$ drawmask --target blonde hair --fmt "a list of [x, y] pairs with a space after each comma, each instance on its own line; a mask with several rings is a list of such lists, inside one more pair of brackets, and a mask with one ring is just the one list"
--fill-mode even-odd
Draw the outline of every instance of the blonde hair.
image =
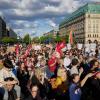
[[40, 68], [36, 68], [35, 71], [35, 75], [39, 80], [42, 74], [43, 76], [44, 71]]
[[66, 69], [62, 67], [60, 67], [59, 69], [58, 67], [57, 76], [60, 77], [62, 76], [62, 72]]
[[67, 73], [66, 71], [65, 73], [66, 69], [62, 67], [60, 67], [57, 72], [57, 78], [58, 76], [61, 80], [62, 81], [68, 80], [67, 79]]

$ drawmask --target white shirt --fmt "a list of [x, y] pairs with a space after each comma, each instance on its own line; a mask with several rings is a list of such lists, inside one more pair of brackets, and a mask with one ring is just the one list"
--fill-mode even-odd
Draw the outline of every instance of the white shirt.
[[70, 71], [71, 76], [73, 74], [79, 74], [78, 69], [76, 66], [73, 66]]
[[71, 64], [71, 59], [66, 57], [64, 59], [64, 66], [65, 68]]

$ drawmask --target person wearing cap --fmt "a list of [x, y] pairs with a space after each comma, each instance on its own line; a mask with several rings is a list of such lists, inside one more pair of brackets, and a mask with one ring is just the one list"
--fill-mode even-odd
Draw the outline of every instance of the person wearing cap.
[[0, 86], [3, 86], [5, 82], [4, 83], [4, 79], [8, 77], [12, 77], [17, 81], [18, 81], [14, 74], [12, 72], [13, 65], [11, 61], [9, 59], [5, 59], [3, 62], [4, 67], [0, 70]]
[[17, 92], [15, 88], [13, 87], [15, 87], [15, 83], [14, 78], [10, 77], [6, 77], [8, 78], [5, 78], [5, 81], [6, 83], [4, 87], [4, 93], [3, 100], [19, 100], [17, 96]]
[[13, 73], [12, 70], [13, 66], [12, 62], [8, 59], [5, 59], [3, 62], [4, 67], [0, 70], [0, 88], [5, 88], [5, 85], [9, 83], [4, 80], [9, 77], [10, 77], [14, 78], [13, 82], [15, 85], [15, 87], [13, 88], [17, 91], [17, 95], [19, 99], [20, 97], [20, 87], [17, 85], [15, 84], [18, 84], [19, 83], [17, 78], [16, 77]]

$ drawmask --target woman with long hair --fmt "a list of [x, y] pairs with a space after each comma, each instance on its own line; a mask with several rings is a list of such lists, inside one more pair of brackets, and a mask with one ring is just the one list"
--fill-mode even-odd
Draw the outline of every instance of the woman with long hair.
[[28, 95], [28, 90], [27, 86], [30, 76], [28, 71], [27, 68], [23, 62], [22, 61], [19, 65], [19, 68], [17, 70], [17, 77], [19, 81], [19, 84], [21, 88], [21, 90], [23, 97], [27, 97]]

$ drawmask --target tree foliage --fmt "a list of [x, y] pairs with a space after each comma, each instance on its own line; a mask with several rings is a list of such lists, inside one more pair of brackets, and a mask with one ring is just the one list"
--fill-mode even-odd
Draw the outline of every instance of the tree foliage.
[[1, 39], [2, 43], [16, 43], [17, 41], [17, 39], [15, 38], [8, 37], [4, 37], [3, 39], [2, 37], [2, 41]]
[[26, 34], [23, 39], [23, 42], [27, 44], [29, 44], [31, 42], [31, 38], [29, 34]]
[[39, 43], [39, 37], [33, 37], [32, 42], [37, 43]]
[[61, 38], [58, 34], [55, 39], [55, 42], [61, 42]]
[[38, 39], [37, 39], [39, 43], [49, 43], [53, 41], [53, 36], [52, 35], [49, 35], [45, 36], [38, 37]]
[[65, 40], [66, 44], [67, 42], [68, 44], [69, 36], [67, 35], [63, 37], [60, 37], [58, 33], [54, 38], [54, 36], [50, 34], [50, 35], [38, 37], [34, 37], [32, 40], [33, 42], [38, 43], [49, 43], [60, 42], [64, 40]]

